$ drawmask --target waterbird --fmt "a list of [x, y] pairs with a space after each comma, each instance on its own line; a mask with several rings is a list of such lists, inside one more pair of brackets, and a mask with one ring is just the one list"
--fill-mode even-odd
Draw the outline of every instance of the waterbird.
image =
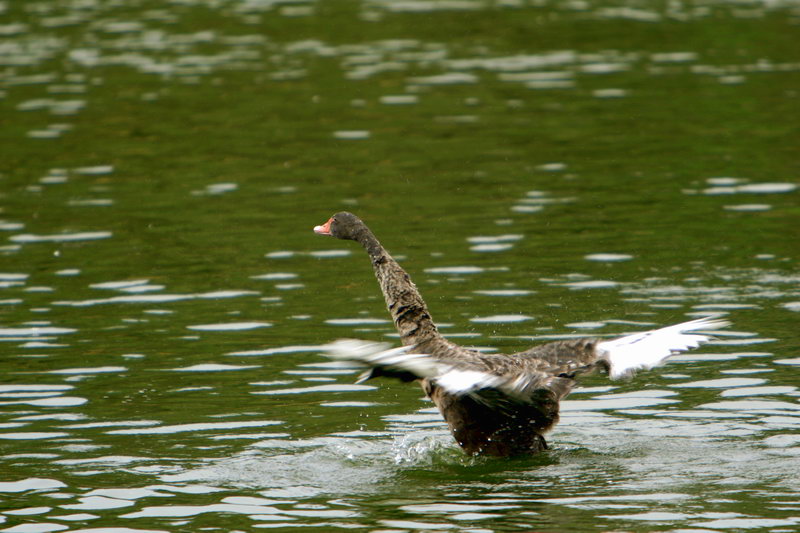
[[410, 382], [419, 380], [424, 391], [438, 408], [456, 441], [467, 454], [505, 457], [535, 454], [548, 448], [544, 435], [559, 421], [559, 402], [568, 395], [580, 376], [598, 371], [605, 372], [612, 379], [626, 378], [638, 371], [660, 365], [671, 355], [698, 347], [713, 337], [702, 332], [716, 330], [728, 326], [729, 322], [716, 316], [704, 317], [658, 329], [635, 333], [608, 340], [588, 337], [554, 341], [511, 354], [484, 353], [457, 345], [440, 334], [419, 291], [407, 273], [385, 249], [362, 220], [350, 212], [338, 212], [323, 224], [313, 228], [315, 233], [358, 242], [368, 254], [387, 306], [399, 334], [402, 346], [392, 348], [386, 343], [341, 338], [324, 346], [326, 356], [366, 368], [357, 382], [383, 376]]

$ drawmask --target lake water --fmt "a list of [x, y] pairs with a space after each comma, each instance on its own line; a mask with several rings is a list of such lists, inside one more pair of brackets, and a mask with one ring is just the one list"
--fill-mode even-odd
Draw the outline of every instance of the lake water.
[[[0, 531], [338, 531], [796, 531], [800, 525], [800, 193], [800, 87], [799, 6], [795, 1], [437, 0], [288, 1], [274, 0], [0, 1]], [[449, 436], [437, 412], [417, 386], [378, 380], [354, 386], [355, 375], [325, 361], [318, 346], [343, 336], [398, 342], [367, 259], [354, 243], [315, 236], [310, 229], [343, 208], [358, 213], [417, 282], [443, 332], [454, 341], [488, 350], [513, 351], [568, 335], [613, 336], [717, 313], [733, 322], [715, 341], [627, 382], [591, 376], [564, 402], [562, 421], [548, 438], [552, 449], [538, 457], [509, 460], [465, 457]]]

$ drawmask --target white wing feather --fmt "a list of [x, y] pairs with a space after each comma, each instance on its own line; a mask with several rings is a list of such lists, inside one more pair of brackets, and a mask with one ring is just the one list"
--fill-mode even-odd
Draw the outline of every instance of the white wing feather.
[[612, 379], [617, 379], [628, 376], [641, 369], [649, 369], [659, 365], [671, 355], [697, 347], [701, 344], [709, 341], [712, 337], [698, 333], [688, 333], [700, 330], [714, 330], [728, 326], [729, 322], [713, 317], [706, 317], [654, 330], [632, 334], [615, 339], [597, 343], [597, 350], [609, 363], [610, 367], [609, 374]]

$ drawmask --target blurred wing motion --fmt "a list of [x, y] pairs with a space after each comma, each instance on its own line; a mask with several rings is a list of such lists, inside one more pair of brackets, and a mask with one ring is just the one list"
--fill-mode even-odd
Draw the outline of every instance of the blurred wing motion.
[[501, 375], [442, 363], [427, 355], [413, 352], [413, 346], [405, 346], [398, 348], [389, 348], [389, 344], [349, 339], [342, 339], [325, 346], [326, 354], [333, 359], [353, 363], [368, 369], [358, 377], [358, 383], [380, 376], [391, 377], [406, 381], [421, 379], [428, 379], [448, 393], [457, 396], [470, 396], [483, 403], [496, 403], [499, 394], [524, 403], [529, 401], [534, 390], [546, 387], [553, 382], [562, 380], [539, 372], [516, 372], [512, 375]]
[[694, 332], [701, 330], [715, 330], [728, 326], [730, 322], [714, 317], [706, 317], [658, 329], [633, 334], [607, 341], [598, 342], [596, 348], [599, 358], [607, 360], [609, 367], [609, 374], [612, 379], [617, 379], [629, 376], [641, 369], [649, 369], [659, 365], [671, 355], [695, 348], [702, 344], [711, 340], [710, 336]]
[[346, 361], [367, 369], [357, 378], [357, 383], [381, 376], [396, 378], [405, 382], [434, 377], [440, 374], [440, 364], [428, 355], [416, 353], [409, 353], [414, 346], [404, 346], [397, 348], [389, 348], [389, 344], [351, 339], [341, 339], [327, 345], [323, 346], [328, 357], [340, 361]]

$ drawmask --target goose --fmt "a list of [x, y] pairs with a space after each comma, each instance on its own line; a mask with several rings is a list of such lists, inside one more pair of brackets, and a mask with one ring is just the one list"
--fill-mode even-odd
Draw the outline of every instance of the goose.
[[393, 348], [385, 343], [348, 339], [341, 339], [325, 345], [325, 355], [337, 360], [347, 361], [365, 369], [357, 382], [383, 376], [407, 382], [419, 381], [424, 391], [437, 407], [455, 440], [466, 454], [505, 457], [535, 454], [549, 448], [544, 436], [559, 421], [559, 402], [568, 395], [581, 375], [599, 371], [606, 372], [611, 379], [630, 377], [637, 371], [652, 368], [664, 362], [670, 355], [692, 349], [713, 338], [700, 331], [714, 331], [730, 324], [716, 316], [704, 317], [658, 329], [636, 333], [609, 340], [587, 337], [554, 341], [511, 354], [488, 354], [460, 346], [447, 339], [439, 332], [419, 291], [407, 273], [385, 249], [363, 221], [351, 212], [338, 212], [323, 224], [314, 227], [314, 233], [358, 242], [367, 251], [390, 314], [398, 332], [402, 346]]

